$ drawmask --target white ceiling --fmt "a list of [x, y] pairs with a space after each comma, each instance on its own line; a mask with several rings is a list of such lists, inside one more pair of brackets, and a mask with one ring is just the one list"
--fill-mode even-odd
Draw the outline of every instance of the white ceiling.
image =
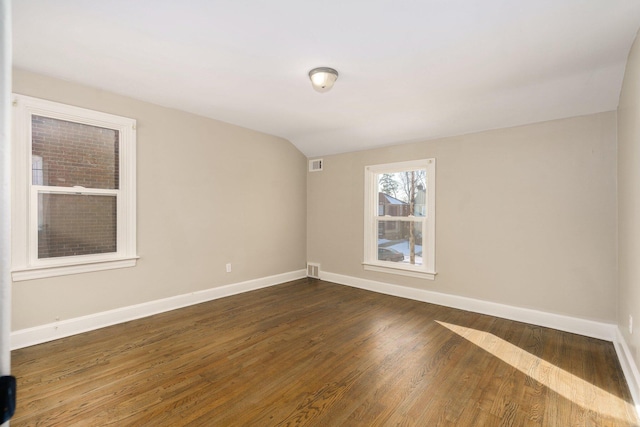
[[[485, 130], [616, 109], [628, 52], [640, 25], [640, 0], [369, 0], [145, 0], [13, 0], [14, 62], [15, 66], [284, 137], [310, 157]], [[341, 74], [332, 91], [322, 94], [313, 91], [307, 76], [309, 70], [318, 66], [334, 67]]]

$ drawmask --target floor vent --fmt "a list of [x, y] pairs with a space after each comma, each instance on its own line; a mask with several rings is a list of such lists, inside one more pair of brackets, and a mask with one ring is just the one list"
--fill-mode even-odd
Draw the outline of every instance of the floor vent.
[[320, 277], [320, 265], [318, 264], [311, 263], [307, 263], [307, 277], [315, 278], [319, 279]]
[[323, 169], [323, 159], [315, 159], [309, 161], [309, 172], [313, 172], [322, 171]]

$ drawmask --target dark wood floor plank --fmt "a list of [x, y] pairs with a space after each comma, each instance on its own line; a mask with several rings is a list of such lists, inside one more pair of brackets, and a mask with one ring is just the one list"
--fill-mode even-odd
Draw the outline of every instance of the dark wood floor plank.
[[383, 426], [387, 425], [498, 426], [558, 426], [563, 425], [638, 426], [629, 392], [611, 343], [526, 324], [370, 292], [309, 278], [213, 301], [12, 352], [13, 370], [18, 379], [18, 408], [11, 426], [143, 426], [255, 425], [260, 426]]

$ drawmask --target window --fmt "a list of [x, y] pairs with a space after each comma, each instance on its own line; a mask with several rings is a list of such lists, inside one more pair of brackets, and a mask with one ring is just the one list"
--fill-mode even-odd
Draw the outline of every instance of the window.
[[435, 158], [371, 166], [365, 167], [365, 216], [364, 269], [430, 279], [434, 279], [435, 274]]
[[13, 147], [14, 171], [12, 220], [13, 224], [12, 244], [13, 274], [14, 281], [134, 266], [136, 262], [135, 185], [136, 121], [132, 119], [14, 94]]

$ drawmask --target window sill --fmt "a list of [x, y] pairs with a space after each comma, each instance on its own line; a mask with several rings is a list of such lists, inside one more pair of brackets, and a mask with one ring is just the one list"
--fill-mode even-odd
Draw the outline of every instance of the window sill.
[[436, 272], [419, 271], [415, 270], [410, 270], [406, 268], [383, 265], [367, 263], [362, 263], [365, 270], [405, 276], [418, 278], [423, 279], [431, 280], [435, 280]]
[[114, 259], [116, 260], [97, 261], [80, 264], [35, 267], [15, 269], [12, 272], [12, 278], [14, 282], [52, 277], [98, 271], [132, 267], [136, 266], [138, 256], [135, 257]]

